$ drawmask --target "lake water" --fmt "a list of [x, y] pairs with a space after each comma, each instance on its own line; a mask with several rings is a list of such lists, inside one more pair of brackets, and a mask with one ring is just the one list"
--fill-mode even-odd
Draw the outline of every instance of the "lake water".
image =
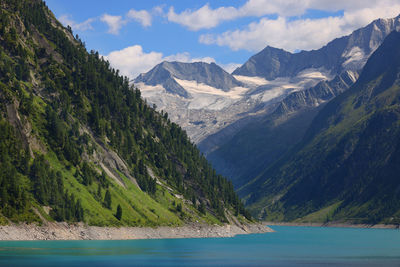
[[177, 239], [113, 241], [0, 241], [0, 266], [54, 266], [58, 267], [67, 266], [110, 266], [114, 267], [125, 266], [260, 266], [400, 266], [400, 231], [392, 229], [361, 229], [339, 228], [301, 227], [272, 226], [276, 233], [243, 235], [232, 238]]

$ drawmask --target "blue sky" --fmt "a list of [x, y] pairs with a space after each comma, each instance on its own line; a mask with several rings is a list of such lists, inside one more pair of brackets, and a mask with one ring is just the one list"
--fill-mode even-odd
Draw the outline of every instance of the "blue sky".
[[57, 0], [47, 0], [46, 3], [60, 21], [65, 25], [69, 24], [85, 43], [88, 50], [97, 50], [109, 60], [113, 66], [120, 69], [123, 74], [133, 78], [164, 60], [176, 60], [188, 62], [198, 61], [215, 62], [229, 71], [242, 64], [251, 56], [268, 45], [294, 52], [301, 50], [317, 49], [333, 39], [350, 33], [354, 30], [367, 24], [376, 18], [397, 16], [400, 12], [400, 0], [366, 0], [362, 1], [336, 0], [247, 0], [229, 1], [225, 0], [211, 1], [198, 0], [194, 1], [176, 0], [168, 1], [154, 0], [140, 1], [116, 0], [112, 1], [76, 0], [65, 1]]

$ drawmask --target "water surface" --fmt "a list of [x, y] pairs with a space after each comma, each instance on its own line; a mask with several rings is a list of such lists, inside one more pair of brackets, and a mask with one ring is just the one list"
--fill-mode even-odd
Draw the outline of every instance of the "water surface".
[[55, 266], [59, 267], [68, 266], [110, 266], [114, 267], [125, 266], [244, 266], [390, 266], [400, 266], [400, 231], [392, 229], [365, 229], [271, 226], [277, 232], [262, 234], [242, 235], [232, 238], [171, 239], [148, 240], [100, 241], [0, 241], [0, 266]]

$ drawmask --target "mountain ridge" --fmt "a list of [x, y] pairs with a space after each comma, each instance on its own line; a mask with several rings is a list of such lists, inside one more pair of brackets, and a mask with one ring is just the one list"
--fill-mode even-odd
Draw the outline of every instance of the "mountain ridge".
[[292, 76], [304, 69], [311, 68], [324, 68], [328, 71], [336, 73], [340, 73], [346, 70], [356, 71], [360, 69], [368, 57], [377, 47], [386, 35], [400, 26], [400, 15], [390, 19], [378, 19], [346, 36], [335, 39], [318, 50], [302, 51], [293, 54], [282, 49], [275, 48], [268, 46], [252, 57], [240, 67], [235, 70], [232, 74], [237, 75], [256, 76], [263, 77], [269, 80], [282, 76]]

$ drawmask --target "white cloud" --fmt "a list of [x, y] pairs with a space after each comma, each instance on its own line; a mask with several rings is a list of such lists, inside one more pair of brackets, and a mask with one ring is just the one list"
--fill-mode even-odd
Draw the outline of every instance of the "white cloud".
[[196, 10], [188, 9], [176, 14], [172, 6], [167, 15], [168, 20], [184, 26], [194, 31], [212, 28], [225, 21], [232, 20], [242, 17], [261, 17], [267, 15], [277, 15], [281, 17], [290, 17], [303, 15], [309, 9], [313, 9], [327, 11], [337, 11], [341, 10], [348, 11], [354, 11], [370, 7], [373, 8], [389, 7], [398, 4], [399, 0], [365, 0], [361, 1], [337, 0], [284, 0], [248, 0], [244, 5], [237, 8], [230, 6], [213, 9], [207, 4]]
[[[208, 63], [215, 62], [215, 59], [208, 57], [192, 58], [188, 52], [173, 54], [175, 55], [164, 56], [162, 53], [153, 51], [148, 53], [144, 52], [142, 47], [140, 45], [136, 45], [121, 49], [123, 50], [114, 51], [103, 57], [109, 61], [114, 68], [119, 69], [121, 74], [128, 77], [132, 79], [136, 78], [140, 74], [148, 71], [156, 65], [164, 61], [196, 62], [206, 62]], [[228, 68], [232, 68], [232, 65], [228, 64], [226, 65]]]
[[136, 76], [143, 72], [147, 71], [163, 60], [163, 54], [158, 52], [145, 53], [140, 45], [134, 45], [120, 50], [111, 52], [103, 58], [107, 59], [114, 68], [119, 69], [122, 75], [127, 76], [131, 78], [136, 78]]
[[170, 61], [189, 62], [203, 62], [210, 63], [214, 62], [215, 64], [215, 59], [211, 57], [204, 57], [196, 58], [192, 58], [188, 52], [182, 52], [184, 53], [179, 53], [165, 57], [164, 60], [166, 61]]
[[140, 23], [144, 27], [148, 27], [152, 25], [152, 16], [148, 11], [144, 10], [137, 11], [137, 10], [132, 9], [127, 13], [127, 17], [136, 21]]
[[267, 45], [282, 48], [288, 51], [317, 49], [333, 39], [350, 33], [354, 30], [368, 24], [374, 19], [397, 16], [400, 12], [400, 4], [386, 6], [382, 5], [372, 8], [367, 8], [351, 11], [346, 11], [343, 16], [337, 17], [329, 17], [318, 19], [305, 19], [289, 20], [285, 17], [281, 16], [276, 19], [261, 18], [258, 22], [254, 22], [250, 24], [244, 29], [229, 31], [217, 35], [207, 34], [201, 35], [199, 39], [200, 43], [207, 44], [216, 44], [220, 46], [227, 46], [234, 50], [238, 50], [243, 49], [251, 51], [259, 51]]
[[160, 15], [160, 16], [164, 14], [164, 10], [162, 9], [164, 9], [164, 5], [159, 5], [161, 6], [155, 6], [152, 10], [152, 14], [155, 15]]
[[73, 20], [72, 19], [70, 15], [67, 15], [65, 14], [59, 17], [59, 21], [65, 26], [69, 26], [68, 25], [74, 30], [80, 31], [93, 30], [91, 23], [95, 21], [95, 19], [94, 18], [90, 18], [83, 22], [79, 23], [78, 23]]
[[223, 7], [216, 9], [210, 9], [209, 5], [207, 4], [199, 9], [195, 11], [190, 10], [186, 10], [179, 14], [175, 13], [174, 9], [175, 8], [171, 7], [167, 15], [168, 20], [185, 26], [194, 31], [205, 28], [207, 29], [212, 28], [216, 26], [223, 20], [227, 20], [234, 19], [237, 15], [238, 12], [236, 8], [232, 7]]
[[108, 25], [109, 29], [108, 28], [108, 33], [112, 34], [117, 35], [119, 34], [119, 30], [127, 23], [127, 21], [122, 19], [122, 16], [114, 16], [107, 14], [105, 14], [99, 19], [104, 22]]

